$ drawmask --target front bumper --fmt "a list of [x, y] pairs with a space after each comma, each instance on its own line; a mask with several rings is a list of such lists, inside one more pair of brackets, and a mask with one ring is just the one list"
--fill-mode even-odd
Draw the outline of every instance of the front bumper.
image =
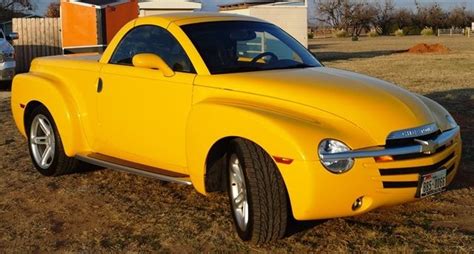
[[[394, 205], [414, 200], [417, 190], [418, 180], [421, 174], [435, 171], [442, 167], [448, 169], [447, 182], [451, 183], [457, 171], [461, 156], [461, 139], [458, 131], [446, 145], [432, 154], [426, 154], [413, 158], [409, 157], [387, 162], [378, 162], [372, 157], [367, 157], [355, 159], [354, 167], [345, 174], [333, 174], [324, 169], [319, 161], [295, 161], [289, 165], [278, 164], [288, 191], [294, 217], [298, 220], [310, 220], [350, 216], [367, 212], [378, 207]], [[363, 202], [360, 208], [353, 210], [352, 206], [357, 199], [362, 197]]]
[[16, 65], [14, 61], [8, 61], [0, 64], [0, 81], [12, 80], [15, 74], [15, 71]]

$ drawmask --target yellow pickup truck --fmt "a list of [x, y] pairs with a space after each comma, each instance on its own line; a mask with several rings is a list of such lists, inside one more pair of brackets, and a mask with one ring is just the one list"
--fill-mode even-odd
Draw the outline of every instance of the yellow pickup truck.
[[459, 127], [449, 113], [436, 102], [384, 81], [358, 74], [325, 67], [305, 48], [278, 27], [261, 20], [239, 15], [194, 13], [146, 17], [133, 20], [121, 29], [102, 55], [57, 56], [34, 59], [29, 73], [17, 75], [13, 81], [11, 107], [17, 127], [27, 139], [33, 164], [42, 175], [53, 176], [74, 172], [80, 161], [178, 183], [191, 185], [202, 194], [226, 190], [236, 230], [241, 239], [261, 243], [284, 237], [290, 215], [298, 221], [357, 215], [379, 207], [402, 203], [443, 192], [455, 176], [461, 158], [461, 141]]

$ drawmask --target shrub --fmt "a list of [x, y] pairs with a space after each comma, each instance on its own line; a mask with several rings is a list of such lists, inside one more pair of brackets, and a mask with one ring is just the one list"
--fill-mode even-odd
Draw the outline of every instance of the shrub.
[[373, 30], [371, 31], [367, 34], [369, 37], [375, 37], [379, 36], [378, 32]]
[[338, 38], [342, 38], [347, 37], [347, 32], [343, 29], [339, 30], [337, 30], [334, 32], [334, 36]]
[[433, 29], [429, 27], [425, 27], [425, 28], [421, 30], [420, 34], [424, 36], [433, 36], [434, 34], [434, 33]]
[[314, 38], [314, 34], [312, 32], [308, 32], [308, 39], [313, 39]]
[[352, 36], [351, 40], [354, 41], [358, 41], [359, 39], [359, 37], [357, 36]]
[[404, 31], [401, 29], [399, 29], [395, 31], [394, 34], [396, 36], [400, 37], [405, 35]]

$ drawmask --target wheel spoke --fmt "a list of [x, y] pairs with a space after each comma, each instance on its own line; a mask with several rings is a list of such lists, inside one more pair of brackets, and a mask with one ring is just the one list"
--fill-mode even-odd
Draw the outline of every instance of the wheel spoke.
[[238, 173], [238, 164], [237, 164], [234, 162], [233, 161], [231, 168], [232, 173], [235, 175], [239, 174]]
[[43, 119], [39, 118], [38, 117], [39, 125], [42, 130], [47, 136], [51, 135], [50, 128], [49, 126]]
[[46, 165], [47, 163], [47, 162], [52, 155], [52, 151], [53, 151], [51, 146], [48, 146], [44, 152], [42, 156], [41, 163], [42, 165]]
[[232, 164], [232, 170], [237, 181], [241, 184], [243, 183], [242, 174], [240, 167], [237, 160], [237, 162]]
[[236, 205], [236, 206], [240, 208], [245, 199], [244, 196], [244, 194], [242, 190], [238, 195], [234, 200], [234, 201]]
[[47, 142], [47, 137], [34, 137], [32, 141], [34, 144], [41, 145], [45, 145], [49, 144]]

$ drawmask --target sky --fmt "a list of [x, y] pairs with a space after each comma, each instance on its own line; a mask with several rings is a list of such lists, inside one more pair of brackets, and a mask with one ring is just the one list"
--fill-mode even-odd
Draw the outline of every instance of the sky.
[[[464, 5], [470, 9], [474, 9], [474, 0], [437, 0], [439, 1], [431, 0], [417, 0], [423, 4], [428, 4], [436, 2], [440, 3], [444, 9], [450, 9], [457, 6]], [[239, 0], [201, 0], [203, 10], [208, 11], [216, 11], [219, 5], [226, 4], [234, 2], [239, 2]], [[35, 14], [42, 15], [46, 12], [47, 7], [49, 3], [56, 0], [32, 0], [36, 6], [35, 10]], [[399, 7], [414, 8], [414, 0], [395, 0], [396, 5]], [[315, 1], [313, 0], [307, 0], [310, 1]]]
[[[471, 9], [474, 9], [474, 0], [437, 0], [439, 1], [431, 0], [417, 0], [422, 4], [431, 4], [435, 2], [439, 3], [443, 8], [448, 9], [461, 5], [463, 5]], [[203, 10], [213, 11], [217, 10], [217, 6], [228, 3], [237, 2], [240, 0], [202, 0]], [[395, 4], [399, 7], [414, 8], [414, 0], [395, 0]], [[312, 0], [307, 0], [310, 1]]]

